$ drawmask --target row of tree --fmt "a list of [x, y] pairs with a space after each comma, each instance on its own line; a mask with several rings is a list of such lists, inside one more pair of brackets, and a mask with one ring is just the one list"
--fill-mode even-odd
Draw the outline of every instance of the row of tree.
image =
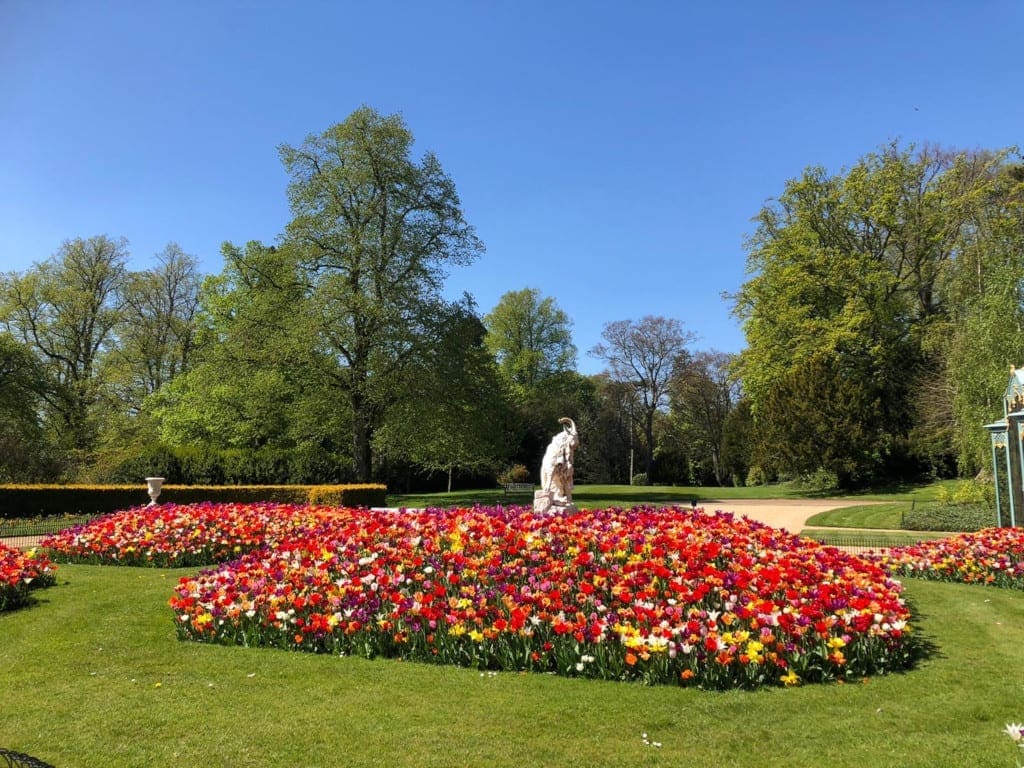
[[[570, 320], [554, 301], [535, 288], [509, 292], [482, 318], [470, 296], [450, 302], [441, 293], [448, 268], [474, 260], [484, 249], [464, 217], [454, 185], [431, 153], [411, 159], [413, 137], [401, 119], [364, 108], [298, 147], [280, 147], [292, 217], [277, 243], [224, 244], [222, 272], [204, 278], [195, 259], [170, 244], [149, 270], [129, 271], [127, 243], [103, 236], [67, 241], [53, 257], [22, 273], [4, 274], [0, 288], [0, 386], [0, 440], [4, 440], [3, 479], [115, 479], [139, 468], [138, 458], [179, 452], [175, 460], [214, 477], [223, 467], [282, 466], [281, 453], [331, 458], [353, 480], [383, 479], [398, 488], [420, 484], [425, 476], [491, 478], [510, 465], [523, 464], [535, 472], [559, 416], [572, 415], [587, 435], [579, 475], [596, 481], [627, 482], [635, 472], [678, 471], [721, 474], [720, 455], [686, 447], [681, 425], [665, 427], [670, 399], [678, 409], [701, 362], [686, 350], [693, 338], [676, 319], [654, 318], [609, 323], [594, 354], [608, 362], [608, 373], [592, 378], [578, 375]], [[658, 461], [659, 451], [671, 443], [673, 459]]]
[[179, 449], [181, 462], [215, 475], [218, 450], [235, 478], [249, 466], [276, 477], [331, 466], [333, 478], [381, 479], [397, 490], [445, 481], [488, 482], [509, 466], [524, 465], [534, 474], [559, 416], [572, 415], [584, 437], [576, 470], [580, 481], [625, 482], [640, 474], [649, 481], [710, 484], [813, 475], [843, 485], [978, 471], [987, 456], [981, 425], [995, 417], [1005, 367], [1021, 360], [1024, 271], [1024, 173], [1011, 152], [915, 150], [890, 145], [837, 174], [810, 167], [760, 212], [748, 249], [749, 279], [732, 299], [749, 344], [739, 356], [691, 349], [695, 338], [676, 318], [655, 317], [609, 322], [592, 354], [606, 364], [601, 376], [580, 376], [570, 317], [538, 289], [511, 290], [483, 317], [470, 296], [448, 301], [441, 293], [448, 269], [477, 259], [484, 247], [464, 218], [454, 184], [431, 153], [412, 159], [413, 138], [402, 119], [365, 108], [297, 147], [280, 147], [292, 217], [276, 243], [224, 244], [222, 272], [204, 278], [195, 259], [170, 244], [147, 271], [129, 271], [127, 244], [103, 236], [67, 241], [52, 258], [0, 282], [0, 475], [2, 479], [111, 478], [138, 469], [138, 457]]

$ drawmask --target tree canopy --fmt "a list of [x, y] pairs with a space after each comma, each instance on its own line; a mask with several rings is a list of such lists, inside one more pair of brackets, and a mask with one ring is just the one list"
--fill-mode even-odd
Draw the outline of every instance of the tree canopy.
[[[834, 471], [843, 483], [862, 482], [894, 474], [911, 475], [929, 458], [912, 439], [914, 426], [930, 415], [918, 409], [924, 392], [962, 391], [956, 383], [968, 370], [955, 368], [965, 348], [964, 334], [977, 320], [999, 260], [1017, 265], [998, 274], [1011, 285], [1019, 284], [1020, 258], [1011, 256], [1012, 243], [1020, 238], [1020, 217], [1007, 182], [1009, 153], [947, 152], [927, 146], [918, 150], [888, 145], [838, 175], [814, 167], [787, 183], [782, 195], [759, 212], [757, 231], [748, 243], [748, 272], [752, 275], [736, 295], [735, 314], [742, 320], [748, 344], [737, 366], [757, 424], [775, 439], [762, 444], [775, 446], [759, 458], [774, 471], [801, 473], [817, 467]], [[1002, 316], [985, 315], [994, 335], [1005, 338], [1020, 312], [1020, 300], [1011, 296]], [[829, 413], [835, 422], [830, 433], [823, 423], [814, 441], [799, 440], [797, 423], [810, 425]], [[932, 407], [949, 412], [957, 406], [930, 396]], [[955, 428], [963, 434], [980, 426], [963, 421]], [[984, 389], [998, 391], [999, 384], [989, 380]]]
[[1024, 364], [1024, 171], [1017, 150], [958, 151], [887, 144], [838, 172], [808, 167], [761, 209], [747, 247], [748, 278], [732, 298], [748, 344], [738, 355], [692, 349], [695, 337], [679, 319], [658, 316], [608, 322], [591, 354], [606, 364], [597, 377], [579, 374], [570, 316], [540, 286], [507, 291], [482, 317], [472, 296], [453, 298], [443, 290], [450, 270], [478, 259], [484, 248], [465, 216], [454, 183], [431, 152], [413, 157], [414, 137], [401, 117], [362, 107], [341, 122], [280, 151], [291, 218], [274, 243], [223, 244], [223, 270], [203, 277], [198, 259], [171, 242], [148, 268], [132, 271], [127, 241], [102, 235], [66, 240], [51, 258], [0, 277], [0, 479], [125, 479], [163, 470], [198, 482], [387, 480], [393, 487], [425, 489], [496, 477], [503, 469], [536, 474], [560, 416], [574, 417], [582, 439], [576, 465], [581, 482], [629, 482], [640, 468], [652, 482], [723, 483], [806, 475], [848, 486], [885, 480], [974, 473], [989, 462], [983, 425], [996, 417], [1008, 366]]
[[56, 255], [20, 275], [8, 274], [4, 280], [4, 298], [0, 313], [8, 332], [33, 349], [45, 367], [45, 373], [51, 383], [44, 395], [53, 417], [52, 424], [62, 443], [70, 449], [82, 451], [90, 449], [95, 444], [96, 428], [92, 420], [93, 408], [101, 397], [100, 375], [103, 352], [113, 339], [122, 317], [120, 289], [126, 272], [127, 243], [102, 236], [65, 241]]
[[411, 158], [413, 136], [399, 115], [383, 116], [365, 106], [319, 135], [310, 136], [298, 147], [283, 145], [279, 153], [289, 177], [287, 193], [293, 217], [286, 227], [283, 243], [294, 251], [309, 303], [310, 335], [315, 338], [329, 384], [347, 397], [352, 418], [352, 446], [356, 477], [365, 481], [372, 476], [372, 441], [404, 373], [423, 346], [431, 344], [434, 318], [446, 311], [440, 292], [448, 267], [470, 263], [484, 248], [463, 215], [453, 181], [445, 174], [437, 158], [429, 151], [417, 162]]
[[667, 404], [669, 383], [674, 369], [684, 363], [689, 355], [688, 346], [695, 338], [695, 334], [684, 330], [680, 320], [656, 316], [646, 316], [639, 321], [621, 320], [607, 323], [602, 333], [604, 341], [593, 348], [591, 354], [605, 361], [612, 379], [632, 386], [646, 442], [645, 473], [650, 477], [654, 456], [654, 426], [656, 413]]
[[488, 348], [497, 361], [501, 371], [520, 396], [528, 397], [546, 378], [575, 369], [577, 350], [572, 341], [570, 319], [551, 297], [541, 297], [540, 289], [527, 288], [505, 293], [483, 321], [487, 329], [486, 342]]

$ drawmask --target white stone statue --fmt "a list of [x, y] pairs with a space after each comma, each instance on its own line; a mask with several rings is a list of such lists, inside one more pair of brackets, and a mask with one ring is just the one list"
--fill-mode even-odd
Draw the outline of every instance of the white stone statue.
[[562, 431], [553, 437], [544, 455], [541, 470], [541, 489], [535, 493], [534, 510], [541, 513], [554, 509], [561, 511], [576, 511], [572, 502], [574, 461], [575, 450], [579, 445], [577, 429], [572, 419], [564, 417], [558, 420], [562, 427]]

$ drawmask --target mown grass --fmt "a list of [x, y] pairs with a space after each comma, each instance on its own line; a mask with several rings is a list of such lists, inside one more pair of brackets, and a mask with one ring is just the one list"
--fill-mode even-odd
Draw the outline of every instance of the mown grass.
[[876, 504], [851, 506], [822, 512], [814, 515], [807, 520], [805, 525], [811, 526], [900, 530], [904, 513], [909, 512], [912, 506], [911, 502], [891, 502]]
[[[588, 508], [612, 506], [628, 506], [645, 503], [658, 504], [688, 504], [697, 501], [756, 499], [795, 499], [802, 498], [871, 501], [905, 502], [934, 500], [943, 486], [952, 487], [956, 481], [939, 481], [928, 485], [914, 486], [900, 486], [849, 494], [825, 494], [800, 488], [791, 483], [742, 487], [679, 486], [576, 485], [573, 497], [578, 506]], [[531, 494], [515, 494], [507, 497], [501, 488], [454, 491], [450, 493], [418, 494], [388, 494], [387, 501], [389, 506], [402, 507], [438, 507], [504, 504], [532, 504]]]
[[[916, 670], [856, 684], [720, 693], [515, 674], [481, 675], [477, 671], [389, 661], [306, 655], [292, 652], [208, 646], [176, 641], [167, 599], [180, 571], [64, 565], [59, 572], [60, 585], [43, 592], [37, 606], [0, 616], [0, 747], [27, 752], [63, 768], [82, 766], [260, 766], [421, 766], [743, 766], [1008, 766], [1019, 755], [1001, 729], [1024, 718], [1020, 649], [1024, 643], [1024, 592], [910, 581], [908, 593], [920, 615], [920, 630], [935, 650]], [[644, 745], [642, 732], [662, 748]]]
[[995, 509], [984, 504], [970, 505], [951, 505], [934, 502], [908, 502], [902, 501], [876, 504], [851, 506], [826, 511], [814, 515], [807, 520], [806, 525], [813, 527], [830, 527], [918, 531], [922, 530], [941, 531], [973, 531], [996, 524]]

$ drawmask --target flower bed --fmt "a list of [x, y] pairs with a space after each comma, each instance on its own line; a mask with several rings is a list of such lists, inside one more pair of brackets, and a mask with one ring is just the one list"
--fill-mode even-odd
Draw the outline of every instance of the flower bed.
[[37, 554], [33, 551], [27, 552], [0, 545], [0, 612], [22, 606], [29, 601], [31, 591], [55, 584], [54, 567], [45, 556]]
[[263, 545], [267, 540], [283, 537], [289, 526], [304, 526], [317, 519], [313, 513], [316, 508], [274, 503], [252, 504], [222, 504], [205, 503], [192, 505], [168, 504], [136, 508], [103, 516], [83, 525], [76, 526], [44, 539], [41, 544], [56, 560], [72, 563], [167, 567], [204, 566], [236, 557]]
[[1024, 590], [1024, 528], [988, 528], [974, 533], [966, 533], [942, 539], [920, 542], [915, 545], [891, 549], [889, 553], [878, 558], [878, 562], [897, 574], [942, 581], [983, 584]]
[[268, 528], [266, 543], [233, 561], [180, 580], [171, 601], [179, 636], [190, 640], [408, 659], [489, 669], [541, 671], [569, 675], [722, 688], [793, 684], [875, 674], [909, 666], [917, 653], [900, 587], [879, 565], [742, 518], [678, 508], [586, 511], [563, 517], [538, 517], [526, 508], [384, 511], [279, 509], [276, 514], [293, 518], [284, 537]]

